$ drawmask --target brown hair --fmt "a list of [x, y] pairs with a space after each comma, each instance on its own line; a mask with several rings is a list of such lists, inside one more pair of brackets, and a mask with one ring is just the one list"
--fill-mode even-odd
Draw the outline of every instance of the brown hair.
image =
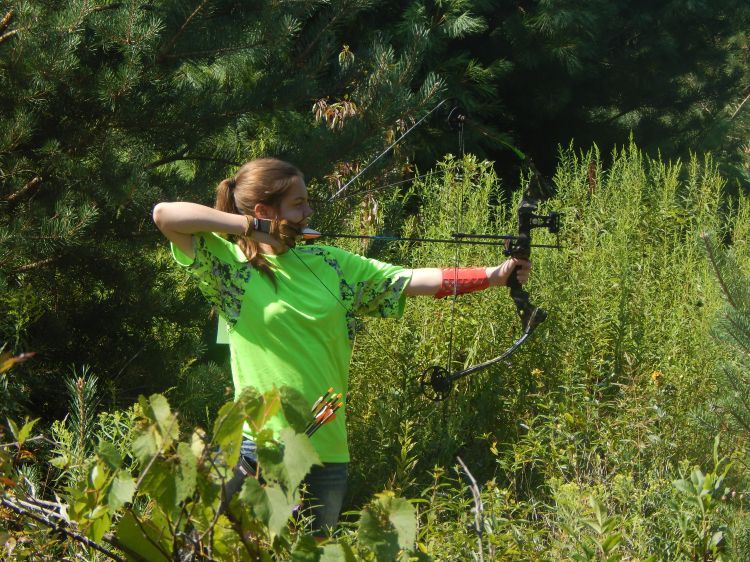
[[[217, 187], [215, 208], [221, 211], [238, 214], [254, 216], [254, 206], [259, 203], [278, 208], [283, 197], [296, 180], [304, 180], [303, 174], [293, 164], [274, 158], [262, 158], [249, 161], [242, 166], [233, 177], [221, 181]], [[229, 236], [239, 246], [252, 266], [270, 277], [275, 285], [275, 279], [270, 263], [261, 252], [258, 244], [244, 236]]]

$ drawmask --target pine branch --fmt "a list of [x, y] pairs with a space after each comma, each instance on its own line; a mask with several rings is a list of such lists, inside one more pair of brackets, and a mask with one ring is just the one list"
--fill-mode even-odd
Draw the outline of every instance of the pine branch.
[[158, 58], [156, 59], [161, 60], [174, 46], [174, 45], [179, 38], [185, 31], [192, 20], [205, 6], [208, 2], [208, 0], [203, 0], [200, 4], [188, 17], [181, 27], [173, 37], [169, 40], [165, 46], [161, 51]]
[[[735, 393], [734, 400], [738, 400], [742, 405], [746, 412], [750, 412], [750, 404], [748, 403], [746, 391], [745, 380], [739, 381], [729, 373], [728, 368], [724, 367], [724, 380], [731, 386]], [[733, 418], [748, 432], [750, 432], [750, 426], [743, 416], [735, 410], [737, 408], [732, 408], [733, 404], [730, 404], [729, 411]]]
[[192, 51], [160, 55], [159, 60], [162, 61], [168, 59], [176, 59], [194, 57], [200, 57], [235, 52], [255, 48], [266, 44], [266, 41], [259, 41], [255, 43], [234, 47], [230, 47], [197, 51]]
[[104, 11], [108, 10], [117, 9], [121, 8], [123, 5], [123, 3], [119, 2], [110, 4], [107, 5], [94, 7], [91, 11], [91, 13], [95, 13]]
[[332, 27], [335, 22], [345, 13], [345, 6], [341, 6], [341, 8], [331, 20], [329, 20], [326, 24], [308, 44], [304, 51], [296, 57], [293, 64], [298, 65], [303, 62], [313, 48], [327, 30]]
[[224, 159], [204, 156], [187, 156], [184, 152], [179, 154], [164, 158], [144, 166], [145, 169], [153, 169], [172, 162], [181, 161], [198, 161], [215, 162], [235, 166], [239, 166], [241, 163]]
[[727, 286], [718, 264], [717, 259], [710, 241], [708, 234], [704, 233], [700, 235], [704, 242], [711, 265], [723, 292], [732, 308], [737, 309], [737, 307]]
[[0, 36], [0, 43], [2, 43], [6, 40], [17, 34], [21, 29], [14, 29]]
[[11, 203], [15, 201], [24, 195], [44, 180], [41, 176], [36, 176], [26, 183], [22, 188], [6, 197], [4, 201]]
[[13, 10], [11, 9], [0, 21], [0, 32], [4, 31], [7, 27], [8, 26], [13, 15]]
[[15, 273], [22, 273], [26, 272], [43, 267], [61, 259], [61, 256], [54, 256], [49, 258], [48, 258], [27, 264], [21, 266], [12, 271]]
[[50, 528], [54, 531], [62, 533], [75, 540], [101, 553], [118, 562], [126, 562], [126, 560], [99, 544], [84, 536], [69, 529], [65, 526], [53, 521], [49, 519], [50, 514], [43, 510], [45, 514], [36, 513], [17, 504], [6, 498], [0, 498], [0, 504], [6, 507], [21, 516], [29, 518]]

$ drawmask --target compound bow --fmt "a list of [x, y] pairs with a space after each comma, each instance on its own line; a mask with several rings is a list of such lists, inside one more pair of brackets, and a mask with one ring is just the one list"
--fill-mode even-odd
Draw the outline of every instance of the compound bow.
[[[529, 293], [520, 285], [515, 269], [507, 280], [511, 297], [514, 301], [521, 324], [522, 332], [520, 337], [507, 349], [497, 357], [452, 373], [444, 367], [437, 365], [429, 367], [419, 379], [424, 395], [436, 401], [443, 400], [450, 394], [454, 382], [462, 378], [490, 367], [506, 359], [516, 352], [547, 317], [547, 311], [531, 303]], [[531, 231], [535, 228], [545, 228], [551, 233], [558, 233], [560, 225], [560, 214], [552, 211], [546, 215], [537, 215], [538, 200], [531, 196], [532, 185], [540, 181], [538, 173], [530, 162], [533, 175], [518, 207], [518, 235], [510, 239], [503, 236], [496, 236], [500, 239], [505, 239], [506, 248], [504, 254], [510, 257], [526, 260], [530, 258], [532, 243]], [[463, 235], [459, 233], [453, 236], [472, 238], [493, 239], [495, 235]], [[559, 244], [551, 247], [560, 248]]]
[[[545, 228], [551, 233], [559, 233], [560, 215], [556, 211], [545, 215], [537, 215], [538, 200], [532, 197], [532, 187], [540, 183], [540, 177], [530, 160], [528, 164], [532, 171], [531, 180], [518, 206], [518, 235], [496, 235], [453, 233], [451, 239], [427, 239], [394, 237], [323, 234], [311, 231], [310, 239], [324, 236], [329, 237], [364, 238], [388, 241], [406, 240], [415, 241], [480, 244], [495, 244], [501, 241], [505, 243], [504, 255], [514, 258], [528, 260], [533, 246], [560, 248], [559, 244], [553, 246], [532, 244], [531, 231], [535, 228]], [[420, 384], [424, 394], [434, 400], [444, 400], [449, 394], [455, 381], [490, 367], [506, 359], [516, 352], [547, 317], [547, 311], [532, 304], [528, 293], [522, 287], [514, 270], [508, 281], [511, 297], [514, 301], [521, 324], [522, 334], [511, 346], [500, 355], [494, 358], [458, 371], [451, 372], [446, 368], [437, 365], [429, 367], [420, 377]], [[387, 153], [439, 108], [450, 100], [445, 99], [440, 102], [406, 131], [330, 197], [329, 202], [337, 198], [376, 162]], [[451, 130], [458, 130], [462, 137], [467, 116], [457, 103], [453, 103], [447, 120]], [[518, 156], [525, 157], [514, 149]]]

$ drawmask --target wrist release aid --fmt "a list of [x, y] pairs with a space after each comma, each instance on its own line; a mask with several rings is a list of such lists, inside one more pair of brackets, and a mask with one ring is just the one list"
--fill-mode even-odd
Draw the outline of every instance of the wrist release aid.
[[458, 295], [483, 290], [489, 287], [489, 281], [485, 268], [442, 268], [442, 282], [441, 287], [433, 298], [441, 298], [455, 294]]

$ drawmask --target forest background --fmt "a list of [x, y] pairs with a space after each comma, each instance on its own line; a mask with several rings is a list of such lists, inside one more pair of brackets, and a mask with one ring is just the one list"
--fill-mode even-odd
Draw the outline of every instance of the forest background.
[[[451, 315], [450, 303], [419, 299], [399, 323], [367, 322], [352, 364], [352, 482], [347, 506], [357, 510], [384, 487], [407, 497], [431, 498], [418, 506], [418, 550], [437, 559], [469, 559], [471, 497], [453, 463], [459, 453], [479, 481], [487, 512], [483, 538], [498, 560], [624, 556], [628, 559], [750, 559], [746, 510], [748, 413], [746, 288], [748, 211], [745, 196], [750, 180], [750, 7], [746, 2], [384, 1], [75, 1], [0, 1], [0, 332], [5, 360], [30, 351], [36, 355], [0, 375], [0, 414], [16, 444], [21, 420], [39, 418], [35, 430], [49, 435], [12, 459], [13, 469], [47, 497], [88, 470], [101, 429], [117, 414], [128, 418], [139, 395], [165, 394], [187, 428], [212, 426], [221, 405], [231, 397], [227, 348], [216, 344], [216, 318], [196, 289], [174, 265], [149, 213], [160, 200], [187, 200], [211, 204], [216, 184], [248, 159], [273, 154], [302, 168], [317, 205], [314, 227], [342, 232], [447, 236], [456, 229], [512, 233], [523, 158], [532, 157], [551, 187], [544, 208], [563, 211], [562, 251], [536, 250], [530, 293], [552, 316], [512, 362], [462, 382], [448, 401], [438, 406], [418, 397], [417, 375], [429, 364], [445, 362], [450, 327], [455, 323], [455, 368], [492, 356], [518, 336], [512, 303], [504, 291], [462, 298]], [[333, 205], [326, 199], [391, 142], [448, 96], [457, 99], [469, 116], [461, 136], [449, 130], [444, 113], [436, 112]], [[352, 243], [344, 247], [409, 267], [453, 264], [455, 250], [433, 246]], [[0, 536], [19, 553], [40, 547], [20, 518]], [[496, 263], [503, 259], [501, 249], [461, 249], [462, 264]], [[65, 447], [80, 450], [78, 470], [46, 464]]]

